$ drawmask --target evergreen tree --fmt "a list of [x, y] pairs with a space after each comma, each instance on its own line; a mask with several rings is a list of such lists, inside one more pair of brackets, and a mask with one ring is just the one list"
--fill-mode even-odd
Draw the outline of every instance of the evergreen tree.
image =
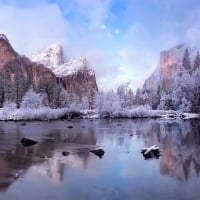
[[189, 52], [188, 48], [186, 48], [186, 49], [183, 56], [182, 63], [183, 68], [188, 72], [191, 73], [191, 64]]
[[139, 87], [136, 91], [135, 102], [136, 100], [135, 104], [136, 102], [136, 105], [143, 105], [143, 101], [142, 92]]
[[193, 71], [194, 71], [199, 68], [200, 68], [200, 58], [199, 51], [198, 51], [195, 58], [193, 67]]
[[37, 93], [33, 90], [32, 85], [30, 88], [25, 94], [22, 99], [22, 101], [20, 107], [24, 109], [30, 108], [32, 109], [36, 109], [40, 108], [44, 106], [42, 102], [42, 98], [40, 94]]

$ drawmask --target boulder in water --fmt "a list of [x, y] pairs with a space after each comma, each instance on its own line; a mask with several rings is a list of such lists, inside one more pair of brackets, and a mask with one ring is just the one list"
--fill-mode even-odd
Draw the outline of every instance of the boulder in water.
[[22, 137], [21, 142], [24, 146], [30, 146], [38, 143], [39, 142], [29, 138], [23, 138]]
[[67, 152], [63, 151], [65, 152], [62, 152], [62, 153], [63, 156], [67, 156], [71, 153]]
[[141, 149], [141, 153], [142, 153], [145, 159], [155, 158], [159, 158], [160, 154], [160, 150], [158, 146], [154, 145], [148, 148], [145, 148]]
[[90, 152], [95, 154], [96, 155], [100, 158], [102, 158], [105, 153], [103, 149], [98, 149], [96, 150], [91, 150]]

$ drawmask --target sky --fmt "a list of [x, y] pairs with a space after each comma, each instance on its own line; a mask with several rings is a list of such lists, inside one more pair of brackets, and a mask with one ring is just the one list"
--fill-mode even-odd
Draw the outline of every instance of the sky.
[[100, 89], [108, 89], [115, 88], [121, 84], [129, 82], [134, 91], [143, 85], [145, 80], [155, 69], [159, 64], [159, 57], [160, 51], [168, 49], [181, 43], [185, 43], [191, 46], [200, 46], [200, 0], [104, 0], [7, 0], [0, 0], [0, 33], [6, 34], [12, 45], [20, 54], [29, 55], [32, 53], [45, 48], [54, 43], [59, 43], [63, 46], [66, 60], [78, 57], [86, 57], [90, 66], [95, 72], [98, 85]]

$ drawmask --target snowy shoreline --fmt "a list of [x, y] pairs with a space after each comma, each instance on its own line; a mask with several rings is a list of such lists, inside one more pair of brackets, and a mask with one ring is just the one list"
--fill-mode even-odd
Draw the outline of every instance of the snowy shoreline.
[[154, 119], [158, 118], [163, 119], [184, 119], [199, 118], [200, 114], [196, 113], [185, 113], [178, 111], [168, 110], [170, 111], [156, 110], [149, 110], [144, 108], [146, 107], [137, 107], [133, 109], [127, 110], [129, 109], [126, 109], [116, 112], [111, 113], [109, 112], [100, 113], [95, 110], [71, 110], [66, 108], [54, 109], [47, 107], [41, 107], [43, 108], [33, 109], [9, 109], [1, 108], [0, 111], [0, 121], [38, 121], [61, 120], [68, 120], [76, 118], [85, 119], [95, 119], [108, 118], [117, 119], [121, 118], [126, 119], [134, 119], [145, 118]]

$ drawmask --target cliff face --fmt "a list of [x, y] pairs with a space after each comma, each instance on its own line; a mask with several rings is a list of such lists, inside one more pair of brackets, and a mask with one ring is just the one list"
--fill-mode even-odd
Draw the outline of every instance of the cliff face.
[[31, 86], [37, 91], [46, 94], [48, 99], [49, 105], [53, 105], [53, 98], [55, 97], [54, 92], [58, 86], [57, 79], [55, 75], [48, 69], [41, 64], [38, 64], [30, 61], [27, 57], [18, 55], [14, 50], [5, 36], [2, 38], [0, 34], [0, 91], [0, 106], [2, 106], [4, 102], [9, 101], [16, 102], [19, 108], [19, 106], [23, 96], [30, 87]]
[[151, 91], [155, 92], [155, 91], [158, 87], [159, 84], [161, 88], [161, 89], [167, 92], [170, 90], [172, 81], [174, 78], [176, 74], [178, 69], [181, 67], [183, 55], [186, 48], [184, 45], [179, 45], [167, 51], [162, 51], [160, 54], [160, 59], [159, 66], [155, 71], [145, 82], [143, 86], [143, 91]]
[[19, 108], [22, 98], [28, 89], [32, 86], [36, 91], [46, 95], [46, 98], [50, 106], [55, 106], [54, 100], [56, 97], [56, 90], [59, 86], [56, 76], [48, 69], [41, 64], [39, 64], [32, 62], [27, 58], [25, 56], [21, 56], [17, 54], [10, 44], [8, 40], [4, 35], [0, 35], [0, 93], [0, 106], [2, 106], [4, 102], [16, 102]]
[[30, 54], [30, 58], [33, 62], [37, 62], [44, 65], [46, 67], [52, 70], [53, 69], [62, 64], [64, 64], [64, 60], [63, 51], [61, 45], [57, 44], [54, 44], [43, 50], [38, 52], [31, 55]]
[[182, 62], [183, 55], [186, 48], [184, 45], [179, 45], [167, 51], [165, 51], [161, 52], [160, 57], [160, 83], [161, 89], [167, 92], [171, 89], [172, 85], [171, 84], [176, 74], [178, 69], [180, 69]]
[[3, 66], [10, 61], [16, 58], [18, 55], [12, 47], [9, 42], [7, 38], [4, 34], [0, 34], [0, 68], [1, 70]]
[[0, 107], [5, 102], [11, 101], [12, 102], [16, 102], [19, 107], [23, 97], [27, 90], [32, 86], [34, 90], [43, 94], [44, 100], [47, 105], [54, 107], [58, 107], [63, 104], [61, 102], [61, 92], [63, 88], [70, 94], [71, 98], [75, 93], [80, 99], [85, 96], [87, 97], [91, 106], [92, 106], [92, 100], [94, 96], [98, 89], [97, 86], [94, 71], [89, 68], [87, 61], [85, 58], [74, 59], [64, 63], [63, 52], [61, 45], [53, 45], [43, 51], [38, 53], [31, 56], [32, 62], [27, 57], [19, 55], [12, 47], [9, 42], [5, 35], [0, 34]]
[[143, 87], [142, 91], [145, 92], [150, 93], [148, 92], [155, 93], [156, 93], [160, 79], [160, 72], [158, 67], [151, 75], [151, 76], [146, 79], [144, 84]]
[[30, 59], [35, 62], [44, 64], [47, 68], [51, 70], [63, 85], [66, 90], [71, 94], [75, 94], [80, 97], [85, 96], [85, 95], [89, 97], [94, 96], [94, 95], [98, 90], [94, 71], [88, 67], [88, 63], [86, 58], [78, 58], [72, 59], [66, 62], [64, 62], [63, 55], [63, 51], [61, 46], [59, 45], [51, 45], [51, 46], [43, 51], [36, 53], [31, 55]]
[[179, 45], [167, 51], [162, 51], [160, 54], [160, 76], [161, 80], [169, 77], [173, 78], [175, 75], [177, 71], [180, 67], [182, 63], [182, 60], [184, 52], [186, 47], [183, 45]]

